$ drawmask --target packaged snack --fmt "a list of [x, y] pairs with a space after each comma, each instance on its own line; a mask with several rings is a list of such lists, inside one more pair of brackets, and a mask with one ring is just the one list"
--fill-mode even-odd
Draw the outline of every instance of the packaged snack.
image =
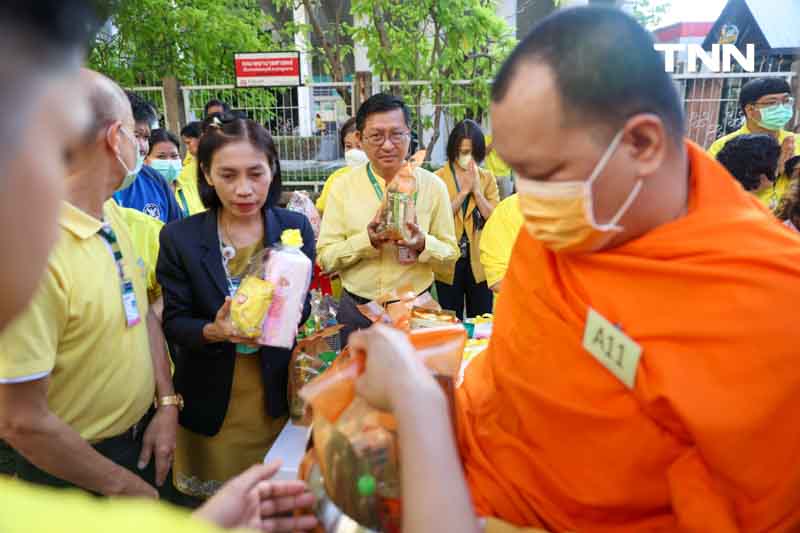
[[471, 338], [480, 339], [487, 339], [491, 337], [493, 326], [493, 314], [486, 314], [465, 320], [465, 322], [472, 325], [472, 331]]
[[[396, 421], [392, 415], [375, 409], [355, 394], [355, 382], [363, 370], [367, 357], [362, 353], [339, 358], [328, 371], [301, 390], [300, 395], [313, 406], [313, 435], [315, 456], [319, 463], [327, 494], [336, 506], [362, 526], [385, 532], [401, 532], [401, 496], [400, 471]], [[431, 370], [452, 401], [454, 379], [458, 372], [466, 338], [465, 329], [458, 325], [414, 331], [409, 334], [409, 339], [416, 350], [416, 355]], [[430, 428], [434, 432], [446, 428]]]
[[246, 275], [242, 281], [231, 302], [230, 312], [231, 320], [234, 326], [244, 337], [256, 339], [261, 335], [263, 322], [272, 300], [274, 286], [270, 282], [253, 275]]
[[289, 349], [293, 346], [302, 314], [306, 295], [311, 281], [312, 265], [310, 260], [301, 250], [303, 243], [299, 230], [291, 229], [284, 231], [281, 236], [281, 246], [269, 253], [265, 268], [265, 279], [274, 285], [272, 301], [263, 323], [262, 332], [259, 343], [263, 345]]
[[459, 322], [455, 312], [448, 310], [443, 310], [429, 309], [425, 307], [415, 307], [411, 309], [410, 326], [411, 330], [436, 327], [449, 324], [458, 324]]
[[440, 312], [441, 308], [428, 291], [417, 296], [410, 287], [405, 287], [398, 290], [394, 290], [373, 301], [356, 307], [363, 315], [374, 323], [383, 323], [407, 331], [412, 329], [410, 321], [412, 317], [412, 312], [414, 308], [431, 311]]

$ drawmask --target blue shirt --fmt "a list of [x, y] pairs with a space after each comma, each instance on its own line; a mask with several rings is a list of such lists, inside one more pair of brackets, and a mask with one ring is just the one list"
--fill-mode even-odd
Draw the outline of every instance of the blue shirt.
[[121, 206], [134, 209], [167, 223], [181, 219], [182, 213], [171, 188], [159, 173], [151, 167], [144, 165], [131, 186], [114, 194], [115, 201]]

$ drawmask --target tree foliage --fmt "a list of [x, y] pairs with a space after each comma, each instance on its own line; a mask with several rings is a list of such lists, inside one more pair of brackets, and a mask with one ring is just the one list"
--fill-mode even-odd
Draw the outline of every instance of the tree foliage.
[[[403, 94], [416, 111], [416, 125], [421, 139], [424, 128], [433, 128], [433, 135], [427, 143], [428, 152], [437, 143], [443, 112], [457, 119], [467, 116], [478, 117], [489, 102], [490, 81], [501, 61], [509, 52], [514, 43], [513, 32], [504, 20], [497, 15], [495, 2], [487, 0], [353, 0], [352, 13], [366, 22], [355, 27], [353, 33], [354, 40], [365, 45], [373, 70], [383, 80], [402, 82], [424, 80], [430, 83], [421, 85], [393, 86], [392, 91]], [[469, 80], [470, 84], [461, 84], [462, 80]], [[423, 111], [426, 106], [432, 109], [428, 112]]]
[[266, 31], [271, 20], [262, 10], [258, 0], [131, 0], [120, 2], [110, 22], [97, 38], [90, 55], [89, 63], [91, 67], [104, 73], [124, 85], [157, 83], [164, 76], [173, 75], [183, 82], [202, 82], [229, 83], [233, 81], [233, 56], [236, 52], [269, 50], [272, 46], [272, 36]]
[[629, 2], [632, 15], [646, 28], [651, 30], [657, 28], [663, 19], [664, 15], [668, 12], [671, 6], [671, 0], [633, 0]]
[[[299, 24], [293, 21], [283, 24], [281, 30], [284, 41], [290, 41], [298, 31], [306, 36], [307, 49], [301, 51], [312, 55], [323, 71], [317, 74], [325, 73], [335, 82], [345, 82], [352, 73], [348, 67], [353, 54], [353, 27], [350, 23], [350, 14], [346, 9], [349, 3], [339, 0], [332, 6], [322, 0], [273, 0], [272, 5], [279, 10], [304, 9], [307, 15], [307, 23]], [[342, 88], [338, 91], [346, 103], [352, 101], [349, 89]], [[322, 20], [326, 7], [332, 7], [332, 15], [328, 20]], [[312, 46], [312, 37], [320, 45]]]
[[[622, 0], [622, 4], [641, 25], [650, 30], [657, 28], [663, 19], [664, 15], [668, 12], [672, 4], [672, 0]], [[564, 0], [554, 0], [554, 4], [558, 7], [562, 6], [567, 2]]]

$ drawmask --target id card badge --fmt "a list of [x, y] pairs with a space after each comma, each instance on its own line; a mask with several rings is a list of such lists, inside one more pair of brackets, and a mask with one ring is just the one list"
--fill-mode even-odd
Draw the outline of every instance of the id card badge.
[[630, 389], [634, 389], [636, 376], [642, 353], [642, 347], [628, 336], [620, 329], [594, 310], [590, 308], [588, 312], [584, 334], [583, 346], [592, 356]]
[[129, 279], [122, 282], [122, 295], [127, 327], [132, 327], [138, 325], [141, 321], [140, 313], [139, 312], [133, 284]]

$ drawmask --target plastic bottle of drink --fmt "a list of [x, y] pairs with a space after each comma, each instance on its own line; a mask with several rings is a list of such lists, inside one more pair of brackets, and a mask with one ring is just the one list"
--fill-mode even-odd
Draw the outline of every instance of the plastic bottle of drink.
[[295, 229], [284, 230], [281, 236], [281, 246], [271, 252], [266, 264], [265, 278], [274, 285], [273, 299], [264, 322], [260, 342], [263, 345], [289, 349], [293, 347], [306, 296], [310, 285], [313, 267], [311, 261], [301, 250], [303, 243], [300, 231]]

